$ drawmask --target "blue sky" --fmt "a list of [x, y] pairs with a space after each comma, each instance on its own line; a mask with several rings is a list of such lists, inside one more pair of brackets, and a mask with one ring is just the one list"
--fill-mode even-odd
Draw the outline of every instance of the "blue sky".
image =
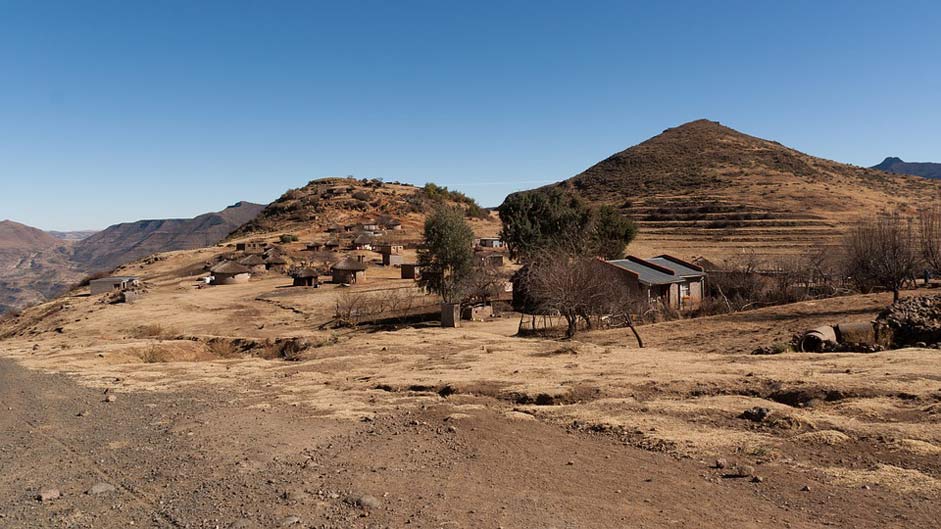
[[144, 218], [190, 216], [243, 200], [266, 202], [315, 178], [348, 174], [417, 183], [432, 181], [467, 192], [485, 205], [497, 205], [508, 192], [566, 178], [611, 154], [683, 122], [705, 117], [822, 157], [869, 166], [892, 154], [910, 161], [941, 161], [941, 35], [941, 2], [743, 2], [361, 1], [338, 2], [82, 1], [0, 0], [0, 216], [46, 229], [101, 228], [113, 223]]

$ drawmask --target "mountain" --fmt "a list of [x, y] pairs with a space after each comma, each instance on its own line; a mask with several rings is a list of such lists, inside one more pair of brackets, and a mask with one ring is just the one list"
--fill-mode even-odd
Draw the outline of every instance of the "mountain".
[[77, 280], [80, 274], [75, 270], [69, 258], [70, 247], [68, 242], [62, 241], [43, 231], [20, 223], [5, 220], [0, 222], [0, 313], [29, 304], [40, 302], [61, 292], [61, 286]]
[[62, 293], [82, 278], [94, 272], [109, 271], [122, 264], [159, 252], [196, 248], [214, 245], [244, 223], [253, 219], [265, 206], [246, 202], [239, 202], [219, 212], [208, 213], [189, 219], [145, 220], [115, 225], [82, 238], [75, 232], [57, 237], [50, 233], [12, 221], [0, 221], [0, 313], [49, 299]]
[[888, 157], [882, 162], [872, 168], [886, 172], [919, 176], [927, 178], [937, 179], [941, 178], [941, 163], [923, 162], [905, 162], [897, 157]]
[[50, 234], [39, 229], [9, 220], [0, 221], [0, 251], [9, 250], [13, 250], [30, 252], [39, 251], [55, 246], [59, 244], [59, 240]]
[[640, 235], [630, 251], [640, 254], [672, 253], [684, 257], [730, 258], [746, 252], [767, 256], [800, 253], [812, 248], [827, 248], [837, 244], [848, 221], [892, 207], [909, 207], [910, 197], [935, 196], [941, 188], [941, 182], [869, 169], [813, 157], [781, 144], [742, 133], [712, 121], [700, 120], [669, 129], [650, 139], [611, 156], [575, 176], [557, 184], [591, 202], [615, 205], [638, 222]]
[[214, 245], [238, 227], [254, 218], [266, 206], [242, 201], [230, 206], [219, 212], [208, 213], [189, 219], [165, 219], [143, 220], [113, 225], [74, 244], [72, 260], [88, 270], [105, 270], [156, 253], [168, 251], [191, 249]]
[[51, 230], [46, 232], [59, 240], [75, 241], [84, 239], [98, 232], [95, 230], [62, 231], [55, 231]]

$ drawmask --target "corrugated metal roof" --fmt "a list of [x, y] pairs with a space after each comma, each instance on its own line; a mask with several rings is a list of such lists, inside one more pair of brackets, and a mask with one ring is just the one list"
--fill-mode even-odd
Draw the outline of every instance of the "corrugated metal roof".
[[679, 276], [665, 273], [652, 266], [630, 259], [621, 259], [619, 260], [612, 260], [606, 262], [623, 269], [628, 270], [637, 274], [641, 283], [648, 285], [660, 285], [683, 282], [683, 278]]
[[698, 270], [682, 264], [666, 256], [660, 256], [646, 259], [646, 261], [671, 270], [677, 275], [683, 277], [701, 277], [705, 275], [703, 271]]

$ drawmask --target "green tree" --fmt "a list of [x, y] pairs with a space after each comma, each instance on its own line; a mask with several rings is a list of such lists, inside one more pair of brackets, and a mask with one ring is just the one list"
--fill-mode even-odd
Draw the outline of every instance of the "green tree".
[[613, 206], [600, 206], [594, 213], [592, 223], [591, 245], [594, 255], [608, 259], [623, 259], [625, 247], [636, 237], [637, 230], [635, 224], [629, 219], [623, 216]]
[[446, 303], [456, 303], [461, 301], [465, 280], [473, 273], [474, 267], [473, 244], [474, 234], [464, 217], [464, 212], [459, 208], [440, 207], [426, 219], [424, 230], [424, 246], [418, 251], [418, 262], [422, 271], [419, 284], [428, 291], [439, 294]]
[[510, 195], [498, 209], [503, 226], [501, 236], [507, 245], [512, 258], [526, 261], [539, 252], [551, 249], [574, 255], [600, 256], [607, 258], [623, 257], [624, 248], [636, 235], [634, 224], [609, 205], [593, 209], [578, 197], [559, 188], [552, 187]]

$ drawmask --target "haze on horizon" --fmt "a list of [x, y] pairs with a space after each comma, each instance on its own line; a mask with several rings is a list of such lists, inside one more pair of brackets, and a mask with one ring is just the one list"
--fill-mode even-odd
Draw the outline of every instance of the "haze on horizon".
[[52, 230], [90, 229], [142, 218], [189, 217], [243, 200], [266, 203], [314, 178], [350, 175], [419, 184], [430, 181], [464, 191], [489, 207], [498, 204], [508, 192], [568, 178], [595, 162], [673, 126], [703, 117], [826, 158], [870, 167], [890, 155], [910, 161], [941, 161], [936, 126], [941, 121], [938, 23], [941, 5], [928, 1], [889, 5], [875, 2], [702, 3], [689, 1], [664, 4], [530, 2], [457, 4], [433, 2], [263, 3], [245, 2], [10, 2], [0, 8], [0, 217]]

